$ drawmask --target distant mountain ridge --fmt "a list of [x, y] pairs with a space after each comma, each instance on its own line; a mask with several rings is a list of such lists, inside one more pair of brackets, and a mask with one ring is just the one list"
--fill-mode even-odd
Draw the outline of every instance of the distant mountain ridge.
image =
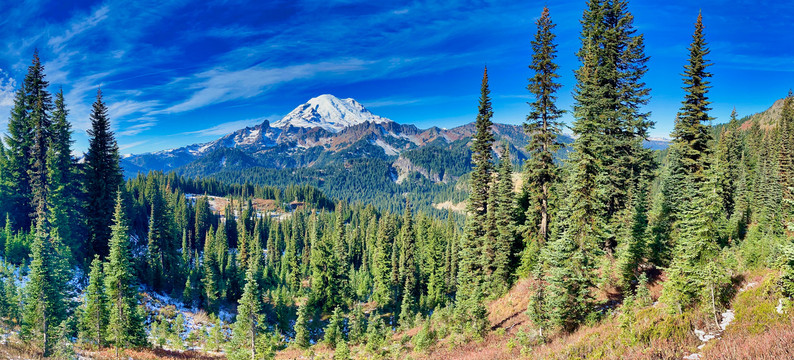
[[[224, 170], [242, 170], [248, 167], [276, 169], [340, 166], [353, 159], [380, 159], [390, 164], [394, 173], [393, 180], [398, 182], [414, 171], [435, 182], [449, 182], [468, 172], [468, 142], [476, 130], [473, 123], [447, 129], [435, 127], [420, 129], [413, 125], [401, 124], [374, 114], [353, 99], [341, 99], [327, 94], [316, 97], [297, 107], [282, 119], [272, 123], [267, 120], [256, 126], [243, 128], [210, 142], [150, 153], [127, 156], [121, 160], [127, 176], [151, 170], [176, 171], [193, 176], [208, 176]], [[528, 157], [525, 148], [530, 139], [520, 125], [494, 124], [493, 129], [496, 139], [495, 148], [508, 144], [514, 162], [519, 163]], [[645, 143], [651, 148], [663, 148], [667, 145], [662, 139]], [[562, 143], [570, 143], [573, 138], [561, 134]], [[565, 156], [566, 149], [559, 156]]]

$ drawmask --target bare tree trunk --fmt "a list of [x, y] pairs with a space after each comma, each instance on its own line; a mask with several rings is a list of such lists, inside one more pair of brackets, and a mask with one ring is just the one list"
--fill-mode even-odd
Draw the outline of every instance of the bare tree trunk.
[[49, 356], [48, 331], [48, 320], [46, 308], [45, 308], [43, 312], [43, 356], [45, 357]]

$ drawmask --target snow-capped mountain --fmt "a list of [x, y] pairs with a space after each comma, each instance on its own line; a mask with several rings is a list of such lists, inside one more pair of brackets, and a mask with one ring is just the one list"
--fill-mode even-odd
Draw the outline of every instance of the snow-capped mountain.
[[319, 127], [335, 134], [348, 127], [368, 122], [376, 123], [377, 124], [391, 122], [391, 120], [373, 114], [361, 104], [351, 98], [345, 99], [341, 99], [329, 94], [326, 94], [310, 99], [307, 103], [300, 105], [282, 119], [272, 124], [273, 127], [280, 128], [292, 127], [312, 128]]
[[[468, 171], [468, 142], [476, 130], [473, 123], [449, 129], [432, 128], [420, 129], [413, 125], [401, 124], [373, 114], [354, 99], [340, 99], [330, 95], [321, 95], [296, 108], [281, 120], [271, 123], [267, 120], [258, 125], [241, 129], [210, 142], [150, 153], [126, 156], [121, 160], [126, 176], [153, 170], [176, 170], [183, 174], [207, 176], [222, 171], [243, 171], [252, 167], [272, 169], [319, 168], [344, 168], [348, 161], [358, 159], [376, 159], [387, 164], [396, 178], [403, 178], [414, 171], [435, 182], [452, 180]], [[493, 129], [498, 145], [507, 140], [512, 158], [518, 163], [530, 155], [524, 150], [530, 138], [520, 125], [494, 124]], [[664, 148], [668, 144], [664, 141], [649, 141], [646, 146], [652, 148]], [[561, 135], [563, 143], [573, 141], [569, 136]]]

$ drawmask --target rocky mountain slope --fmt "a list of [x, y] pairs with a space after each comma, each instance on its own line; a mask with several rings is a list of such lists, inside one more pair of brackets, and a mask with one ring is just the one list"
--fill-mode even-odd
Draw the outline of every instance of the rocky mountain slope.
[[[330, 95], [320, 95], [297, 107], [285, 117], [272, 123], [267, 121], [255, 126], [238, 130], [211, 142], [145, 154], [127, 156], [121, 161], [127, 176], [151, 170], [175, 171], [192, 176], [208, 176], [253, 168], [277, 170], [303, 168], [309, 169], [342, 168], [350, 161], [361, 159], [378, 159], [390, 168], [387, 178], [398, 183], [416, 174], [435, 183], [451, 183], [470, 171], [468, 143], [475, 131], [473, 123], [447, 129], [435, 127], [420, 129], [413, 125], [401, 124], [374, 114], [353, 99], [340, 99]], [[530, 139], [520, 125], [495, 124], [493, 130], [496, 136], [494, 150], [499, 153], [505, 144], [509, 147], [513, 163], [520, 164], [528, 157], [525, 148]], [[648, 147], [656, 149], [667, 147], [664, 139], [645, 142]], [[572, 137], [561, 135], [562, 143], [571, 143]], [[557, 155], [564, 157], [567, 150], [563, 150]]]

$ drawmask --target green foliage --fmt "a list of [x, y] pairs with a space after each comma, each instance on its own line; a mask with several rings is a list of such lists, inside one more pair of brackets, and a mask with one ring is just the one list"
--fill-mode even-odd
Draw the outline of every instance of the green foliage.
[[138, 306], [138, 296], [131, 261], [129, 245], [129, 234], [127, 220], [124, 211], [124, 206], [121, 190], [117, 195], [109, 248], [108, 260], [105, 264], [104, 271], [106, 295], [108, 299], [109, 320], [107, 330], [107, 341], [118, 350], [145, 345], [146, 341], [142, 314]]
[[335, 360], [350, 360], [351, 358], [350, 349], [347, 343], [343, 340], [339, 342], [338, 342], [335, 348], [335, 350], [333, 358]]
[[782, 248], [782, 256], [781, 267], [782, 269], [780, 279], [780, 283], [784, 294], [790, 298], [794, 298], [794, 242], [790, 242]]
[[107, 256], [109, 252], [108, 248], [111, 232], [109, 225], [113, 219], [114, 197], [122, 184], [123, 180], [119, 163], [119, 150], [114, 134], [110, 129], [110, 122], [107, 105], [103, 102], [101, 90], [98, 90], [96, 100], [93, 105], [90, 117], [92, 128], [88, 130], [89, 140], [89, 146], [85, 158], [85, 189], [87, 197], [86, 206], [86, 221], [88, 229], [89, 243], [87, 254], [92, 259], [94, 255]]
[[107, 298], [102, 267], [102, 263], [97, 256], [91, 263], [89, 278], [89, 284], [85, 291], [85, 298], [84, 307], [81, 313], [82, 317], [80, 320], [80, 339], [84, 342], [101, 348], [105, 343], [106, 334], [109, 316]]
[[220, 318], [216, 318], [215, 324], [210, 328], [207, 341], [205, 345], [205, 350], [218, 351], [227, 343], [226, 334], [223, 328], [223, 324]]
[[303, 349], [307, 348], [310, 344], [310, 335], [308, 325], [310, 315], [309, 310], [306, 304], [304, 304], [298, 307], [298, 314], [297, 319], [295, 323], [294, 328], [295, 335], [293, 339], [293, 343], [299, 348]]
[[325, 329], [323, 341], [331, 347], [335, 347], [337, 343], [344, 340], [343, 322], [344, 320], [341, 314], [341, 310], [338, 306], [334, 311]]
[[527, 148], [531, 156], [524, 167], [527, 181], [525, 188], [531, 193], [527, 217], [530, 222], [537, 226], [536, 241], [542, 243], [547, 242], [550, 234], [549, 201], [553, 184], [559, 180], [559, 170], [554, 158], [555, 153], [563, 146], [556, 137], [561, 133], [563, 124], [558, 120], [564, 112], [556, 107], [556, 91], [562, 86], [556, 82], [558, 66], [555, 62], [557, 52], [553, 30], [556, 26], [551, 19], [548, 8], [544, 7], [543, 12], [536, 22], [537, 32], [532, 42], [533, 56], [529, 68], [534, 71], [534, 76], [529, 81], [528, 89], [534, 97], [534, 101], [530, 103], [531, 111], [524, 126], [525, 131], [533, 137]]
[[54, 342], [50, 339], [54, 337], [58, 326], [65, 318], [66, 283], [69, 277], [67, 248], [63, 244], [57, 234], [51, 234], [46, 218], [46, 214], [42, 213], [37, 220], [36, 231], [31, 251], [31, 257], [29, 281], [25, 288], [28, 301], [25, 308], [22, 332], [23, 336], [40, 340], [40, 345], [44, 356], [48, 356], [52, 350]]
[[426, 319], [426, 320], [422, 322], [422, 325], [417, 333], [412, 340], [414, 345], [414, 349], [418, 351], [422, 351], [426, 350], [432, 346], [436, 341], [436, 334], [435, 330], [431, 327], [431, 323], [430, 319]]

